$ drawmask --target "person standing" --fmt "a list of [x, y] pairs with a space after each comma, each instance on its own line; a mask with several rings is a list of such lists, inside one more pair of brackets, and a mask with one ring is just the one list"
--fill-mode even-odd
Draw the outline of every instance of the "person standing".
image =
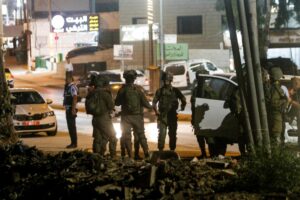
[[71, 62], [69, 57], [66, 57], [65, 72], [66, 70], [66, 77], [71, 76], [73, 76], [73, 66]]
[[77, 134], [76, 125], [77, 109], [76, 107], [78, 95], [78, 89], [76, 85], [73, 81], [74, 81], [72, 76], [67, 76], [66, 79], [66, 81], [64, 89], [64, 97], [63, 104], [65, 108], [66, 112], [66, 119], [71, 142], [72, 143], [65, 148], [76, 148], [77, 146]]
[[[186, 99], [179, 89], [172, 87], [171, 83], [173, 79], [173, 75], [170, 73], [164, 72], [162, 75], [163, 86], [156, 91], [152, 104], [153, 108], [155, 112], [158, 117], [157, 122], [158, 120], [158, 127], [159, 131], [158, 140], [158, 147], [159, 151], [163, 151], [165, 143], [167, 128], [169, 129], [168, 133], [169, 137], [169, 147], [173, 152], [176, 148], [177, 132], [177, 110], [179, 105], [178, 98], [181, 102], [181, 111], [185, 109], [186, 103]], [[156, 108], [158, 103], [158, 109]]]
[[91, 114], [93, 117], [92, 121], [93, 129], [93, 152], [98, 153], [102, 156], [104, 156], [106, 150], [107, 140], [109, 143], [109, 150], [111, 158], [114, 158], [116, 155], [116, 150], [117, 140], [110, 113], [113, 112], [114, 107], [114, 103], [110, 91], [106, 89], [109, 84], [109, 80], [105, 77], [96, 77], [94, 83], [95, 88], [89, 91], [88, 96], [87, 94], [85, 105], [87, 114]]
[[121, 155], [123, 159], [125, 156], [125, 151], [127, 151], [128, 157], [132, 159], [132, 149], [131, 132], [133, 129], [135, 140], [135, 145], [135, 150], [134, 154], [136, 159], [139, 158], [139, 144], [142, 148], [144, 153], [145, 158], [149, 158], [149, 151], [147, 141], [144, 130], [144, 125], [143, 108], [145, 107], [152, 110], [152, 107], [149, 102], [148, 102], [144, 93], [138, 86], [134, 84], [137, 74], [135, 70], [125, 70], [123, 76], [125, 80], [125, 85], [118, 91], [114, 105], [121, 106], [121, 127], [122, 131], [121, 142]]
[[279, 81], [283, 76], [283, 74], [280, 68], [278, 67], [273, 67], [270, 71], [270, 86], [268, 94], [270, 94], [266, 96], [266, 102], [268, 114], [268, 121], [270, 134], [271, 144], [276, 146], [280, 144], [281, 142], [281, 135], [283, 127], [283, 112], [285, 111], [287, 102], [287, 98], [283, 90]]

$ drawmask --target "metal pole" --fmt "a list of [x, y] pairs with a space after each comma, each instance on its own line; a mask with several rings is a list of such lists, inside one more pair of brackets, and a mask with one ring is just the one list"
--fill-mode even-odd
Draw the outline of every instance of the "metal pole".
[[265, 97], [264, 93], [262, 77], [260, 60], [259, 55], [259, 46], [258, 42], [257, 25], [257, 23], [256, 0], [250, 0], [245, 1], [245, 6], [247, 17], [247, 21], [249, 29], [248, 28], [249, 34], [250, 43], [252, 54], [251, 52], [252, 57], [252, 61], [254, 62], [253, 68], [254, 78], [255, 76], [256, 87], [258, 98], [258, 103], [262, 129], [263, 145], [270, 154], [271, 150], [269, 133], [267, 117], [267, 114], [265, 102]]
[[160, 65], [162, 70], [164, 63], [164, 32], [163, 27], [164, 29], [163, 22], [163, 0], [160, 0], [160, 62], [161, 60]]
[[259, 111], [257, 103], [257, 97], [254, 78], [253, 67], [250, 45], [248, 30], [246, 18], [244, 1], [242, 0], [238, 0], [238, 4], [239, 14], [243, 39], [244, 52], [246, 63], [248, 82], [248, 87], [250, 90], [251, 101], [253, 113], [254, 130], [256, 135], [256, 140], [258, 147], [262, 147], [262, 138], [261, 125]]
[[255, 153], [254, 144], [249, 115], [245, 99], [245, 97], [243, 89], [245, 88], [244, 83], [242, 71], [242, 67], [241, 60], [236, 32], [236, 26], [235, 24], [233, 12], [231, 0], [225, 0], [225, 5], [228, 24], [230, 32], [230, 36], [232, 47], [234, 60], [234, 64], [237, 74], [238, 83], [239, 87], [239, 92], [241, 99], [243, 109], [244, 113], [246, 129], [249, 141], [249, 146], [250, 150], [254, 155]]

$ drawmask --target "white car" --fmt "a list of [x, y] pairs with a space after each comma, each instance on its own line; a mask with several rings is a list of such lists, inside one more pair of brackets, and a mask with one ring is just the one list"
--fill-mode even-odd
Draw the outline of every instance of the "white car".
[[28, 134], [40, 132], [46, 132], [48, 136], [55, 136], [57, 133], [57, 121], [56, 116], [52, 108], [48, 105], [52, 103], [52, 100], [48, 99], [46, 100], [41, 96], [39, 92], [33, 89], [27, 88], [12, 88], [10, 90], [12, 97], [12, 103], [15, 107], [15, 113], [13, 117], [13, 121], [15, 129], [18, 134], [24, 134], [28, 133]]
[[[137, 77], [135, 81], [135, 84], [142, 86], [145, 91], [149, 91], [149, 78], [148, 78], [149, 76], [142, 70], [136, 69]], [[123, 77], [123, 71], [119, 70], [108, 70], [108, 71], [120, 74], [121, 76], [122, 81], [125, 83], [125, 79]]]
[[215, 64], [210, 61], [206, 59], [190, 59], [192, 60], [184, 61], [176, 61], [168, 63], [164, 65], [163, 71], [169, 72], [173, 74], [173, 80], [172, 85], [175, 87], [183, 88], [190, 87], [194, 87], [196, 83], [196, 72], [204, 69], [209, 72], [209, 74], [223, 73], [224, 71], [216, 66]]

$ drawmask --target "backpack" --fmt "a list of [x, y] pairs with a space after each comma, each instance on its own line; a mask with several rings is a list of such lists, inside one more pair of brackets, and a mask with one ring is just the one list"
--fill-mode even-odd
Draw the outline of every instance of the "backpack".
[[93, 115], [98, 116], [103, 114], [102, 103], [103, 105], [103, 100], [101, 98], [101, 94], [98, 93], [98, 92], [94, 92], [90, 94], [86, 97], [85, 105], [86, 113], [89, 114]]
[[125, 96], [124, 94], [125, 100], [125, 102], [126, 108], [129, 114], [140, 114], [141, 112], [141, 106], [140, 93], [139, 89], [135, 86], [131, 86], [133, 87], [126, 87], [125, 92]]

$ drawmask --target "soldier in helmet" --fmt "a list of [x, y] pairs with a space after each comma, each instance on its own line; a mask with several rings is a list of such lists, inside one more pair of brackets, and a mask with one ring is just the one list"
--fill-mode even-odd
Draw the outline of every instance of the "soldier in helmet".
[[149, 151], [147, 141], [144, 130], [144, 122], [143, 111], [144, 107], [149, 108], [147, 109], [152, 109], [152, 107], [147, 100], [145, 95], [139, 86], [135, 85], [134, 82], [137, 76], [136, 70], [126, 70], [123, 75], [126, 82], [124, 86], [118, 91], [115, 102], [116, 106], [121, 106], [121, 127], [122, 131], [121, 142], [121, 155], [123, 159], [125, 156], [125, 150], [126, 150], [129, 158], [132, 158], [132, 151], [131, 132], [133, 129], [135, 140], [135, 145], [134, 143], [135, 151], [134, 153], [135, 159], [139, 159], [139, 144], [143, 148], [145, 158], [149, 157]]
[[[196, 107], [195, 105], [197, 93], [201, 92], [202, 88], [204, 85], [203, 81], [200, 78], [199, 74], [209, 74], [207, 70], [203, 69], [202, 70], [198, 70], [196, 73], [197, 85], [192, 91], [191, 99], [190, 100], [191, 104], [192, 118], [191, 123], [194, 129], [198, 144], [201, 151], [201, 156], [200, 154], [199, 158], [205, 158], [207, 157], [205, 145], [205, 137], [199, 134], [200, 130], [199, 124], [201, 121], [197, 121], [196, 118], [195, 113], [196, 115]], [[206, 106], [202, 106], [200, 114], [204, 113], [198, 118], [201, 120], [205, 117], [204, 116], [205, 111], [209, 109], [208, 105]]]
[[281, 87], [280, 81], [279, 81], [283, 76], [282, 70], [278, 67], [272, 67], [270, 70], [270, 87], [268, 93], [266, 97], [266, 102], [268, 114], [268, 119], [269, 129], [271, 142], [274, 146], [280, 144], [280, 138], [283, 127], [283, 117], [282, 117], [286, 107], [287, 102], [287, 98], [282, 88]]
[[107, 86], [109, 85], [109, 81], [107, 77], [96, 76], [93, 80], [94, 89], [89, 91], [88, 95], [87, 95], [85, 104], [87, 113], [93, 115], [92, 123], [93, 127], [93, 152], [98, 153], [102, 156], [104, 156], [106, 149], [107, 142], [109, 142], [109, 149], [111, 158], [114, 158], [116, 155], [116, 150], [117, 140], [115, 131], [113, 126], [112, 121], [110, 114], [114, 108], [114, 103], [111, 94], [109, 90], [107, 90]]
[[[178, 98], [181, 102], [181, 110], [184, 110], [186, 103], [186, 99], [179, 89], [172, 87], [171, 83], [173, 79], [173, 75], [165, 71], [162, 75], [163, 86], [156, 91], [152, 104], [153, 108], [155, 112], [158, 117], [158, 127], [159, 131], [158, 142], [158, 147], [159, 151], [163, 151], [165, 143], [166, 134], [167, 132], [167, 128], [169, 129], [168, 133], [169, 137], [169, 146], [170, 150], [175, 150], [176, 146], [177, 134], [177, 110], [179, 105]], [[158, 109], [156, 108], [158, 103]]]

